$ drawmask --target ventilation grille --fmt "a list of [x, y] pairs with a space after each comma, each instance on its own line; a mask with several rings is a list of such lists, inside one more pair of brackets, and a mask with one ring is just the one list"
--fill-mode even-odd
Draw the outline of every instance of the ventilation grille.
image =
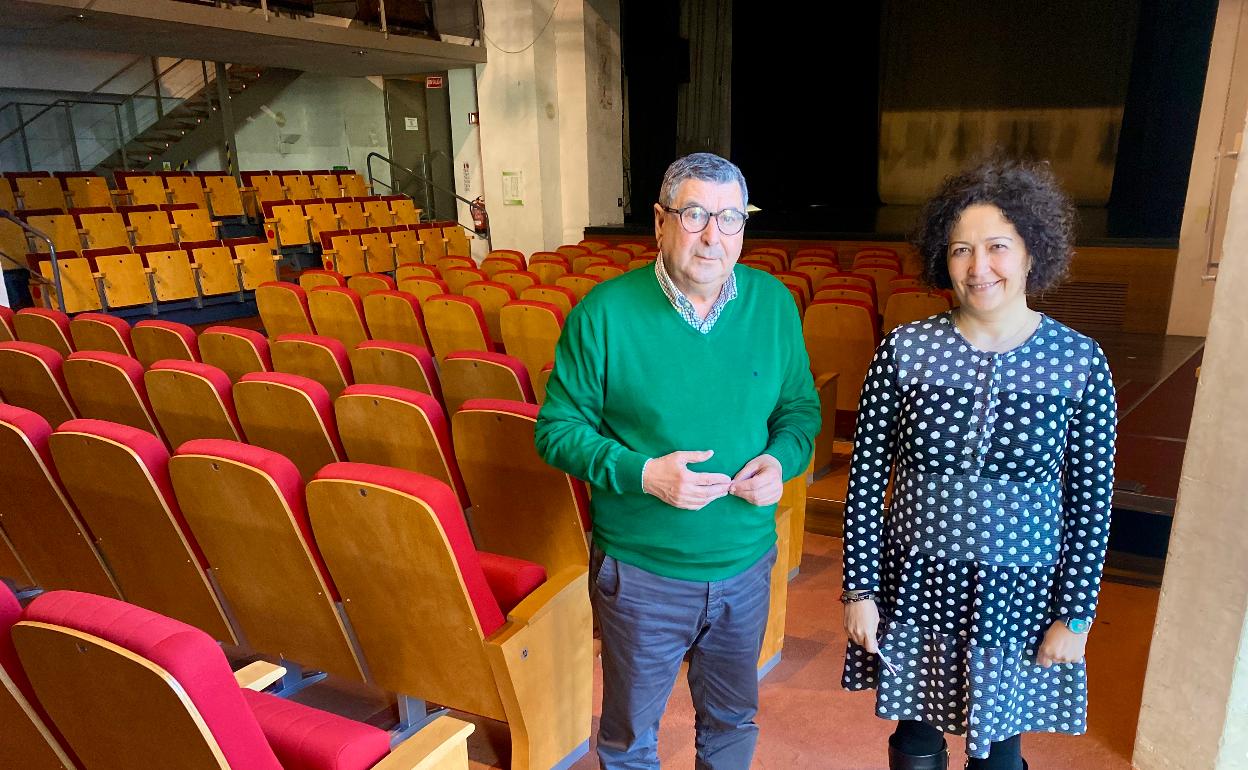
[[1029, 303], [1032, 307], [1080, 331], [1121, 331], [1123, 327], [1128, 287], [1127, 283], [1087, 282], [1078, 281], [1064, 284], [1042, 295], [1031, 297]]

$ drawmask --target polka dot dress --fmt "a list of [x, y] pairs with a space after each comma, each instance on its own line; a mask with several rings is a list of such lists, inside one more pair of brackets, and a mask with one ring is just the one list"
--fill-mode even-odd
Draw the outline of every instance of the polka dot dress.
[[[986, 758], [992, 743], [1026, 731], [1086, 732], [1086, 674], [1083, 662], [1039, 667], [1035, 655], [1049, 625], [1058, 617], [1094, 618], [1109, 529], [1116, 413], [1114, 389], [1105, 356], [1095, 341], [1044, 315], [1029, 340], [1007, 353], [985, 353], [970, 346], [947, 313], [896, 328], [878, 348], [862, 390], [845, 516], [845, 589], [875, 589], [881, 616], [879, 658], [850, 642], [842, 682], [848, 690], [877, 689], [877, 714], [886, 719], [922, 721], [949, 733], [966, 735], [968, 756]], [[893, 477], [890, 511], [883, 513], [890, 473]]]

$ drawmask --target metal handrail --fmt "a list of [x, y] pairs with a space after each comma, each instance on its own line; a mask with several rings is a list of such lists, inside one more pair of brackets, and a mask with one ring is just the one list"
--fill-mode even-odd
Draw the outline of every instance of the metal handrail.
[[[62, 290], [60, 267], [54, 243], [50, 237], [41, 231], [31, 226], [7, 210], [0, 209], [0, 218], [13, 222], [26, 231], [46, 242], [48, 246], [53, 275], [52, 282], [54, 286], [56, 297], [60, 305], [60, 311], [66, 312], [65, 299]], [[32, 277], [37, 275], [32, 271]], [[10, 257], [10, 261], [15, 261]]]
[[[396, 188], [392, 185], [376, 178], [372, 170], [372, 159], [376, 157], [385, 162], [391, 167], [404, 172], [419, 181], [432, 188], [449, 194], [459, 201], [472, 206], [474, 202], [461, 196], [454, 191], [440, 186], [411, 169], [404, 166], [377, 152], [373, 151], [366, 158], [366, 167], [368, 172], [370, 188], [375, 181], [384, 185], [393, 192]], [[456, 217], [456, 225], [475, 231], [475, 226], [468, 226], [458, 221], [458, 211]]]

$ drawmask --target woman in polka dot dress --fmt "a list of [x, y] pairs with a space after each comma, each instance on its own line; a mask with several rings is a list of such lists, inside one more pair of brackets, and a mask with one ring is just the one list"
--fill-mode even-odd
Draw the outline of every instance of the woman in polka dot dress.
[[[961, 304], [956, 310], [896, 328], [879, 345], [862, 390], [845, 514], [845, 621], [850, 640], [842, 684], [849, 690], [877, 689], [876, 715], [899, 722], [889, 742], [890, 769], [939, 770], [949, 765], [943, 733], [965, 734], [970, 768], [1025, 768], [1018, 736], [1031, 730], [1080, 734], [1086, 731], [1085, 643], [1095, 612], [1110, 520], [1116, 416], [1114, 389], [1105, 356], [1095, 341], [1028, 307], [1026, 294], [1051, 288], [1064, 277], [1072, 254], [1073, 209], [1046, 165], [994, 160], [949, 180], [925, 210], [916, 239], [928, 284], [953, 291]], [[884, 509], [891, 475], [891, 505]]]

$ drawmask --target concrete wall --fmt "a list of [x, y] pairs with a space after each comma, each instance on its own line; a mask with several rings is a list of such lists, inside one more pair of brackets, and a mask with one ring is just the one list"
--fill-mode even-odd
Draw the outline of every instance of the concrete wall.
[[[470, 115], [478, 113], [478, 106], [475, 70], [470, 68], [448, 70], [447, 81], [450, 113], [455, 192], [462, 198], [472, 200], [483, 194], [483, 175], [479, 124], [470, 123]], [[488, 245], [484, 239], [474, 239], [471, 243], [473, 256], [480, 262], [488, 253]], [[468, 204], [457, 202], [458, 221], [466, 224], [472, 220]]]

